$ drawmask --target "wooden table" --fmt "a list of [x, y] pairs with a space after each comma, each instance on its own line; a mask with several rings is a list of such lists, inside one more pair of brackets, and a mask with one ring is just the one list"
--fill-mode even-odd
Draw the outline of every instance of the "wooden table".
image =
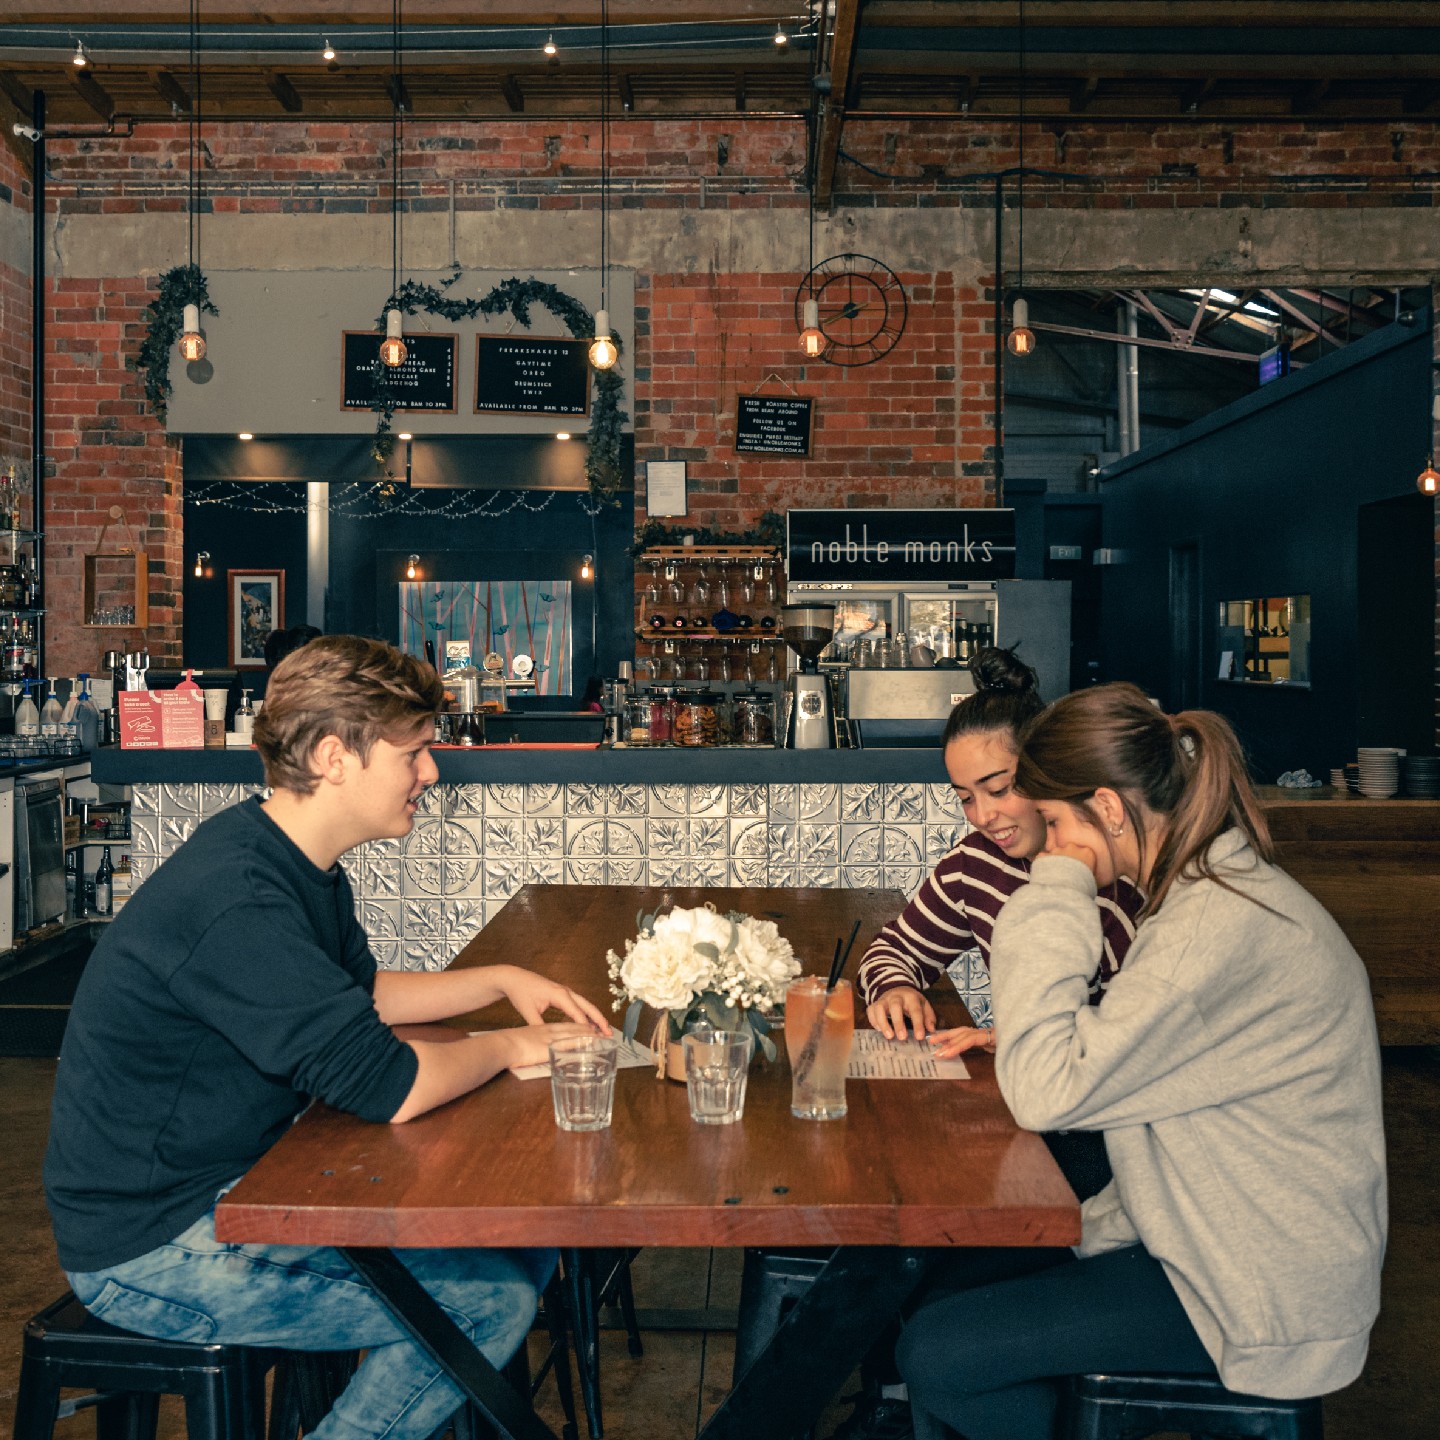
[[[449, 1246], [837, 1246], [836, 1258], [704, 1429], [705, 1437], [787, 1433], [818, 1412], [925, 1270], [928, 1247], [1073, 1245], [1079, 1238], [1079, 1206], [1039, 1137], [1017, 1130], [999, 1093], [989, 1056], [967, 1056], [969, 1082], [850, 1082], [845, 1120], [807, 1123], [789, 1114], [790, 1074], [782, 1061], [752, 1071], [744, 1119], [737, 1126], [703, 1127], [690, 1122], [685, 1088], [639, 1068], [620, 1072], [611, 1129], [590, 1134], [561, 1133], [552, 1121], [548, 1083], [507, 1076], [403, 1126], [374, 1125], [318, 1105], [276, 1144], [216, 1209], [217, 1233], [223, 1240], [337, 1246], [345, 1249], [415, 1335], [508, 1435], [538, 1439], [551, 1433], [533, 1417], [388, 1252], [397, 1248]], [[634, 933], [637, 912], [705, 903], [774, 919], [809, 973], [825, 971], [837, 939], [859, 918], [856, 957], [904, 901], [898, 892], [874, 890], [713, 890], [529, 885], [463, 950], [457, 965], [514, 962], [557, 977], [598, 1001], [606, 995], [604, 955]], [[955, 995], [935, 997], [944, 1019], [963, 1024], [963, 1008]]]

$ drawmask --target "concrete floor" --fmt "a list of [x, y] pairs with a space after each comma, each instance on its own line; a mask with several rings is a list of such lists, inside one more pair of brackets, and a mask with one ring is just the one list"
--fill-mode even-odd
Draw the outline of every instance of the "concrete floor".
[[[1431, 1137], [1440, 1131], [1440, 1048], [1385, 1051], [1385, 1094], [1391, 1188], [1391, 1240], [1385, 1273], [1383, 1310], [1373, 1336], [1370, 1362], [1359, 1383], [1325, 1401], [1326, 1440], [1434, 1440], [1440, 1426], [1440, 1195]], [[0, 1275], [0, 1440], [11, 1436], [21, 1333], [25, 1319], [63, 1289], [39, 1184], [54, 1061], [0, 1058], [0, 1209], [5, 1229]], [[606, 1332], [603, 1365], [607, 1436], [614, 1440], [674, 1440], [695, 1433], [697, 1417], [708, 1416], [727, 1386], [733, 1350], [729, 1334], [646, 1334], [643, 1358], [629, 1358], [622, 1333]], [[642, 1307], [734, 1304], [738, 1275], [731, 1255], [647, 1250], [635, 1263], [636, 1302]], [[80, 1415], [57, 1426], [57, 1440], [89, 1440], [94, 1422]], [[176, 1408], [163, 1412], [161, 1440], [181, 1440], [184, 1421]], [[540, 1397], [541, 1414], [558, 1430], [559, 1413], [548, 1381]], [[825, 1418], [819, 1432], [826, 1435], [848, 1408], [840, 1406]]]

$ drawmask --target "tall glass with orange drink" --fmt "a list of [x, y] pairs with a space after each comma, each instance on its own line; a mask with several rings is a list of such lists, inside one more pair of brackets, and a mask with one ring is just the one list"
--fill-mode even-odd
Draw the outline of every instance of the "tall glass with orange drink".
[[824, 976], [802, 977], [787, 987], [785, 1017], [786, 1047], [792, 1071], [792, 1114], [800, 1118], [823, 1120], [842, 1118], [846, 1113], [845, 1078], [854, 1031], [854, 1001], [850, 983], [841, 979], [828, 992]]

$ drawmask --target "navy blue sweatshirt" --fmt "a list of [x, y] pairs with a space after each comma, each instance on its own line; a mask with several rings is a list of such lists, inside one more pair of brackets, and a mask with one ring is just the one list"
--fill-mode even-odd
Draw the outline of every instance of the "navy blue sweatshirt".
[[97, 1271], [136, 1257], [174, 1238], [208, 1210], [220, 1188], [247, 1172], [314, 1097], [373, 1121], [388, 1121], [407, 1096], [417, 1074], [417, 1056], [378, 1019], [372, 996], [376, 965], [356, 916], [351, 888], [340, 866], [321, 872], [251, 799], [208, 820], [134, 895], [98, 944], [83, 974], [62, 1047], [43, 1177], [62, 1267], [70, 1272]]

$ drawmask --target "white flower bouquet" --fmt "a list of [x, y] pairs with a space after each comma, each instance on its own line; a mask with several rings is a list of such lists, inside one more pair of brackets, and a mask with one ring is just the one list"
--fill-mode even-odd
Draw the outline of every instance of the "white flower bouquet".
[[755, 1035], [756, 1047], [772, 1061], [777, 1053], [766, 1012], [782, 1002], [788, 985], [802, 970], [790, 945], [772, 922], [735, 912], [723, 914], [708, 906], [637, 916], [638, 936], [625, 942], [624, 956], [608, 951], [607, 963], [616, 1010], [628, 1005], [623, 1028], [627, 1038], [634, 1038], [643, 1005], [668, 1015], [668, 1039], [678, 1042], [691, 1024], [702, 1019], [717, 1029], [735, 1029], [746, 1023]]

